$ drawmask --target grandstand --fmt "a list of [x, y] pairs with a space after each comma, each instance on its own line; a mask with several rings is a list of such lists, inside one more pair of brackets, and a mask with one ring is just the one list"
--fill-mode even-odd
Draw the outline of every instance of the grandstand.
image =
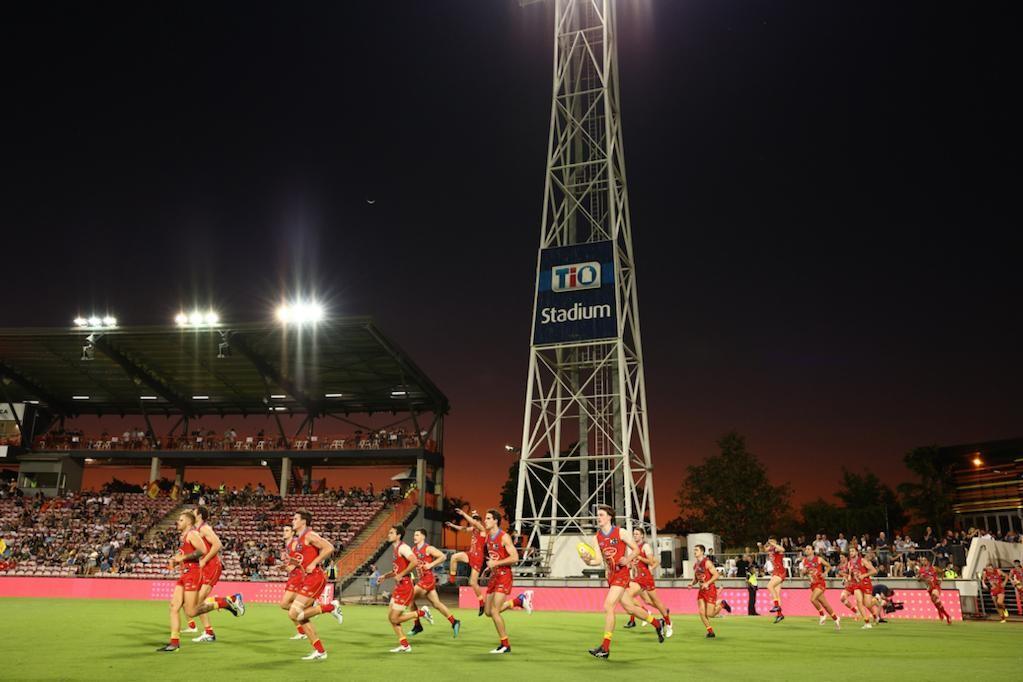
[[[283, 526], [300, 507], [313, 512], [317, 529], [343, 551], [338, 558], [339, 580], [377, 556], [384, 545], [383, 524], [411, 520], [436, 531], [443, 500], [443, 422], [448, 400], [418, 366], [368, 318], [342, 318], [299, 329], [277, 324], [214, 325], [198, 328], [0, 329], [0, 463], [17, 469], [17, 478], [0, 502], [0, 533], [9, 547], [1, 575], [166, 578], [175, 516], [184, 504], [207, 503], [213, 512], [211, 523], [224, 540], [225, 577], [230, 580], [280, 580], [285, 576], [276, 564]], [[400, 473], [401, 486], [378, 493], [314, 489], [314, 470], [387, 466]], [[189, 474], [208, 467], [231, 467], [263, 476], [269, 468], [277, 490], [210, 491], [191, 484]], [[149, 485], [143, 493], [78, 494], [85, 469], [111, 472], [149, 465]], [[115, 418], [114, 434], [98, 426], [100, 417]], [[164, 466], [174, 469], [174, 482], [159, 480]]]

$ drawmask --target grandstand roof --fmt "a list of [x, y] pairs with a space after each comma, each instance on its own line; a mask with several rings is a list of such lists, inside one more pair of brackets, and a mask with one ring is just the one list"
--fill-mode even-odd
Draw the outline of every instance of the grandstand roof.
[[298, 328], [269, 323], [225, 324], [211, 330], [174, 327], [121, 327], [100, 330], [72, 329], [0, 329], [0, 401], [37, 402], [64, 416], [115, 414], [253, 415], [277, 412], [320, 415], [357, 413], [425, 411], [447, 413], [448, 399], [415, 363], [367, 317], [333, 318], [312, 327]]

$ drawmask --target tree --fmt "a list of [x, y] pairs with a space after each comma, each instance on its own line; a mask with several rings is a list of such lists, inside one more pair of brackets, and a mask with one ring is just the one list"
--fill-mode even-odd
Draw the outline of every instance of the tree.
[[445, 497], [444, 500], [443, 510], [445, 515], [451, 517], [455, 517], [457, 509], [467, 510], [472, 507], [470, 502], [460, 497]]
[[841, 487], [834, 495], [844, 503], [845, 520], [844, 527], [854, 533], [867, 532], [876, 533], [881, 530], [899, 529], [904, 525], [906, 518], [899, 500], [891, 488], [881, 482], [877, 475], [867, 470], [860, 474], [843, 469]]
[[[579, 508], [580, 483], [578, 474], [580, 470], [579, 460], [575, 456], [577, 449], [577, 443], [573, 443], [561, 453], [562, 461], [560, 469], [564, 476], [558, 491], [558, 500], [564, 509], [574, 510]], [[519, 468], [519, 458], [510, 465], [508, 477], [501, 491], [500, 503], [510, 526], [515, 523]], [[530, 472], [530, 476], [525, 493], [525, 503], [529, 504], [531, 490], [533, 498], [538, 502], [544, 498], [546, 488], [550, 486], [553, 476], [552, 472], [540, 467], [533, 467]]]
[[777, 524], [789, 514], [791, 489], [789, 484], [773, 485], [768, 478], [766, 469], [756, 456], [747, 451], [744, 438], [736, 432], [728, 432], [717, 443], [721, 453], [708, 457], [701, 465], [691, 465], [678, 490], [675, 502], [679, 505], [686, 524], [691, 530], [716, 533], [731, 545], [747, 544], [763, 539], [776, 530]]
[[845, 529], [845, 510], [832, 503], [821, 498], [817, 500], [803, 504], [801, 508], [804, 531], [810, 534], [825, 533], [833, 536], [838, 530]]
[[926, 446], [913, 449], [904, 456], [904, 462], [908, 469], [918, 476], [919, 481], [902, 483], [897, 487], [905, 508], [913, 513], [916, 521], [922, 525], [933, 525], [939, 535], [954, 525], [953, 503], [955, 486], [954, 473], [955, 460], [951, 457], [943, 457], [938, 446]]

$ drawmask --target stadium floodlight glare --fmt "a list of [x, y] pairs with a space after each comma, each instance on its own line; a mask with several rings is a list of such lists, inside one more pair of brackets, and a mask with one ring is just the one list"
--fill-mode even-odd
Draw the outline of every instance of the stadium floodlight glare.
[[269, 397], [272, 399], [279, 400], [283, 400], [287, 398], [287, 396], [282, 394], [273, 394]]
[[113, 328], [117, 326], [117, 318], [108, 314], [102, 317], [95, 315], [87, 317], [78, 316], [73, 321], [74, 325], [83, 329], [96, 329]]
[[401, 397], [405, 397], [408, 395], [407, 391], [403, 390], [395, 390], [391, 391], [391, 398]]
[[74, 400], [89, 400], [91, 396], [85, 395], [73, 395], [72, 398]]
[[217, 326], [220, 322], [220, 318], [218, 313], [212, 310], [202, 311], [197, 309], [187, 313], [183, 311], [178, 313], [174, 319], [176, 324], [180, 327], [212, 327]]
[[322, 321], [325, 316], [325, 311], [322, 305], [314, 301], [299, 301], [292, 303], [286, 303], [279, 306], [276, 311], [276, 317], [280, 323], [296, 325], [315, 324]]
[[340, 393], [327, 393], [326, 395], [325, 393], [325, 398], [342, 398], [344, 394]]
[[209, 396], [207, 395], [193, 395], [192, 398], [194, 400], [209, 400]]
[[144, 400], [148, 401], [157, 400], [158, 396], [147, 395], [143, 395], [139, 397], [140, 400]]

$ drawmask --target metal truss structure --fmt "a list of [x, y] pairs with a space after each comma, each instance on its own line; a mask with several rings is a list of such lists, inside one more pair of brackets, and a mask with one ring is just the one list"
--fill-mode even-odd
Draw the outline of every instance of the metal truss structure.
[[515, 529], [527, 535], [532, 546], [547, 546], [540, 559], [548, 563], [557, 536], [593, 532], [596, 504], [612, 505], [622, 526], [630, 529], [637, 524], [656, 534], [655, 506], [636, 279], [622, 139], [614, 0], [556, 0], [553, 91], [540, 249], [604, 241], [613, 242], [617, 338], [531, 346], [530, 353], [518, 481]]

